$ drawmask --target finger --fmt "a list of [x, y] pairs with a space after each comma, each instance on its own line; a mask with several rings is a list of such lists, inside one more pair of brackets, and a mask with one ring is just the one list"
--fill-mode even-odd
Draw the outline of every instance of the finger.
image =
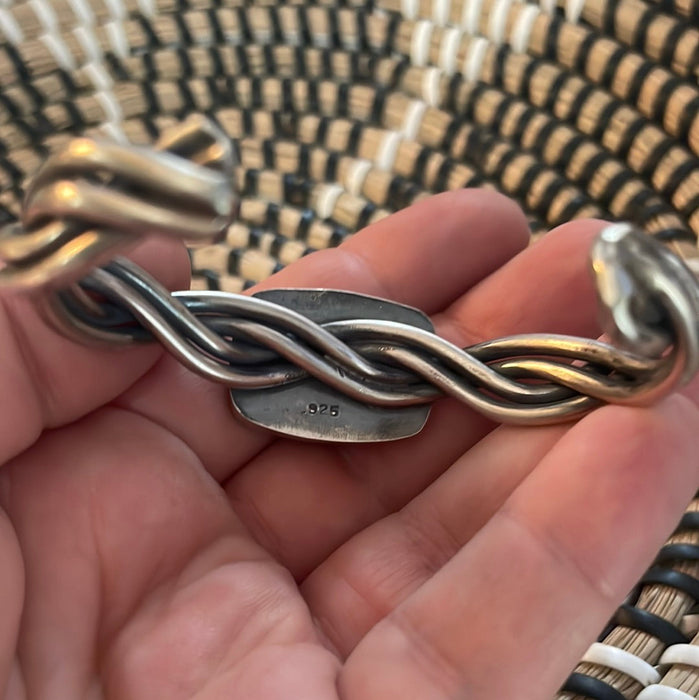
[[[119, 349], [82, 345], [65, 337], [47, 325], [29, 298], [20, 295], [6, 294], [0, 300], [0, 335], [3, 339], [0, 349], [0, 418], [0, 465], [33, 442], [44, 428], [50, 428], [70, 422], [110, 400], [123, 391], [153, 366], [163, 352], [156, 344]], [[187, 256], [183, 247], [171, 242], [149, 241], [134, 252], [134, 259], [170, 286], [178, 289], [186, 285], [188, 277]]]
[[[370, 699], [398, 696], [409, 691], [416, 697], [447, 698], [466, 696], [475, 700], [497, 697], [517, 697], [526, 700], [551, 696], [653, 557], [699, 483], [695, 456], [699, 445], [699, 414], [696, 404], [676, 395], [652, 410], [608, 407], [591, 414], [563, 437], [478, 535], [428, 582], [374, 628], [349, 657], [339, 687], [348, 695]], [[367, 673], [368, 666], [379, 665], [384, 672], [378, 677]]]
[[485, 279], [469, 293], [457, 298], [453, 304], [435, 319], [443, 336], [460, 346], [464, 346], [497, 337], [504, 332], [510, 334], [534, 332], [546, 332], [587, 336], [599, 334], [599, 328], [593, 278], [590, 271], [588, 252], [594, 238], [608, 223], [600, 220], [577, 220], [558, 227], [514, 258], [501, 270]]
[[23, 564], [21, 555], [14, 531], [4, 512], [0, 509], [0, 573], [0, 597], [3, 607], [3, 614], [0, 620], [0, 694], [6, 697], [13, 697], [8, 686], [11, 682], [13, 670], [16, 659], [16, 647], [24, 595], [24, 579]]
[[[0, 471], [0, 506], [7, 509], [26, 559], [27, 584], [18, 659], [24, 678], [24, 690], [15, 697], [50, 698], [90, 697], [97, 686], [109, 697], [181, 699], [214, 695], [232, 697], [242, 685], [263, 684], [264, 650], [285, 649], [298, 665], [316, 663], [328, 680], [338, 661], [320, 645], [308, 611], [289, 575], [250, 539], [219, 488], [193, 453], [170, 433], [127, 412], [105, 407], [62, 429], [53, 430]], [[274, 685], [287, 681], [304, 697], [304, 674], [293, 674], [293, 664], [286, 665]], [[1, 626], [15, 618], [10, 597], [4, 599]]]
[[260, 285], [255, 289], [312, 284], [332, 288], [341, 283], [342, 289], [379, 296], [419, 308], [429, 315], [440, 311], [466, 290], [479, 282], [525, 247], [530, 239], [525, 216], [513, 201], [493, 191], [465, 189], [446, 192], [433, 196], [376, 223], [353, 236], [337, 250], [325, 250], [300, 260]]
[[108, 666], [110, 645], [142, 606], [147, 610], [146, 599], [156, 590], [169, 597], [175, 584], [185, 585], [180, 577], [190, 561], [215, 557], [209, 550], [218, 539], [236, 535], [229, 506], [191, 453], [181, 443], [151, 423], [121, 411], [105, 408], [58, 430], [48, 432], [43, 438], [0, 471], [0, 498], [12, 520], [26, 558], [27, 595], [19, 653], [29, 697], [85, 697], [93, 680], [96, 648], [102, 672]]
[[323, 620], [326, 635], [342, 655], [347, 656], [371, 628], [424, 584], [443, 566], [479, 531], [568, 429], [568, 425], [538, 427], [500, 426], [459, 458], [437, 479], [402, 508], [364, 529], [338, 548], [307, 577], [302, 586], [303, 595], [317, 620]]
[[[244, 515], [254, 534], [300, 578], [304, 577], [343, 542], [373, 522], [405, 505], [493, 427], [490, 421], [454, 401], [438, 402], [425, 429], [416, 437], [394, 443], [343, 446], [339, 452], [323, 447], [272, 445], [226, 486], [235, 507]], [[587, 265], [587, 250], [593, 236], [603, 226], [603, 222], [577, 222], [552, 233], [535, 246], [526, 249], [435, 317], [438, 331], [460, 345], [523, 331], [546, 331], [597, 335], [597, 310]], [[310, 499], [315, 506], [313, 519], [300, 517]]]
[[[330, 287], [387, 297], [431, 311], [442, 308], [515, 254], [527, 244], [528, 234], [525, 217], [512, 201], [496, 193], [477, 190], [460, 190], [441, 194], [419, 203], [371, 226], [359, 233], [338, 249], [320, 251], [300, 260], [257, 287]], [[249, 427], [232, 419], [225, 391], [206, 382], [177, 367], [174, 361], [166, 360], [142, 382], [120, 400], [120, 405], [149, 417], [179, 435], [200, 457], [217, 479], [223, 480], [272, 441], [269, 433]]]

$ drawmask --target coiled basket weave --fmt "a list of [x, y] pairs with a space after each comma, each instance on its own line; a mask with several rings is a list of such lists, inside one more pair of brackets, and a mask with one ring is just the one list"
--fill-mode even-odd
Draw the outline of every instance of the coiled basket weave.
[[[239, 291], [310, 251], [336, 245], [359, 228], [436, 191], [479, 185], [498, 189], [518, 200], [529, 216], [533, 237], [578, 216], [629, 220], [691, 258], [699, 233], [699, 0], [465, 0], [407, 0], [288, 2], [217, 0], [0, 0], [0, 223], [17, 217], [23, 184], [53, 148], [76, 133], [99, 132], [138, 143], [153, 142], [162, 128], [192, 112], [206, 112], [222, 126], [238, 147], [237, 186], [243, 195], [239, 220], [230, 228], [226, 242], [192, 251], [195, 287]], [[569, 678], [558, 698], [636, 699], [647, 684], [675, 689], [652, 693], [657, 700], [699, 696], [699, 499], [694, 500], [667, 545], [608, 625]]]

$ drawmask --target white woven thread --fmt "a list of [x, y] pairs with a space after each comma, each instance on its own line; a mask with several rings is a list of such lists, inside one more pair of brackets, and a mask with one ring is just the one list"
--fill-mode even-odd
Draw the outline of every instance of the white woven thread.
[[285, 43], [291, 46], [299, 46], [301, 43], [300, 33], [292, 29], [287, 30], [289, 31], [284, 31], [284, 39]]
[[104, 134], [105, 137], [112, 141], [119, 143], [127, 143], [128, 140], [120, 124], [113, 122], [106, 122], [99, 127], [99, 131]]
[[121, 123], [123, 116], [120, 104], [112, 92], [108, 91], [101, 91], [95, 93], [94, 97], [100, 104], [106, 116], [105, 122], [108, 123], [117, 124]]
[[417, 17], [419, 8], [419, 0], [402, 0], [401, 7], [401, 12], [404, 17], [409, 20], [413, 20]]
[[78, 41], [87, 57], [87, 62], [99, 63], [104, 56], [98, 41], [90, 27], [80, 26], [74, 28], [72, 33]]
[[401, 131], [406, 140], [416, 140], [420, 125], [428, 105], [424, 101], [418, 100], [413, 100], [410, 104], [406, 111]]
[[155, 0], [138, 0], [138, 6], [141, 13], [147, 18], [149, 18], [156, 14], [156, 9]]
[[479, 28], [482, 4], [482, 0], [464, 0], [462, 11], [461, 25], [465, 32], [472, 35], [477, 34], [479, 30]]
[[336, 183], [329, 183], [323, 185], [317, 199], [316, 210], [319, 218], [324, 219], [331, 217], [338, 199], [345, 191], [343, 187]]
[[[252, 27], [252, 38], [254, 44], [259, 44], [264, 45], [272, 43], [272, 34], [270, 29], [264, 26], [257, 27]], [[343, 36], [343, 45], [346, 45], [348, 43]]]
[[361, 195], [366, 178], [373, 166], [371, 161], [364, 159], [359, 159], [352, 162], [348, 169], [345, 179], [345, 184], [348, 192], [353, 195], [357, 196]]
[[463, 74], [466, 79], [471, 82], [477, 81], [480, 75], [483, 62], [487, 51], [490, 45], [489, 40], [484, 37], [477, 37], [472, 40], [468, 51], [464, 61]]
[[396, 158], [399, 146], [402, 140], [401, 133], [394, 131], [387, 131], [384, 136], [379, 147], [375, 158], [375, 162], [378, 168], [387, 171], [391, 171]]
[[433, 0], [432, 9], [432, 19], [436, 26], [443, 26], [448, 23], [451, 9], [451, 0]]
[[[312, 35], [312, 42], [315, 47], [323, 49], [328, 49], [330, 46], [330, 39], [329, 35], [318, 32], [314, 32]], [[242, 36], [241, 39], [242, 42]]]
[[129, 44], [127, 35], [121, 22], [116, 20], [103, 24], [108, 37], [113, 51], [118, 58], [124, 59], [128, 57], [129, 53]]
[[120, 0], [103, 0], [104, 4], [107, 9], [109, 16], [112, 20], [121, 20], [125, 19], [127, 15], [125, 3]]
[[89, 4], [86, 0], [68, 0], [71, 9], [77, 20], [79, 25], [92, 25], [94, 22], [94, 14]]
[[24, 35], [12, 12], [8, 9], [0, 6], [0, 27], [2, 33], [9, 43], [17, 45], [22, 42], [24, 38]]
[[440, 52], [438, 64], [445, 74], [451, 75], [455, 72], [457, 59], [458, 48], [462, 35], [462, 31], [456, 27], [450, 27], [444, 30], [440, 48]]
[[424, 101], [430, 106], [438, 106], [440, 101], [440, 81], [442, 73], [438, 67], [431, 67], [425, 70], [422, 83], [422, 92]]
[[428, 61], [431, 36], [434, 25], [428, 20], [421, 20], [415, 23], [411, 39], [411, 53], [410, 51], [411, 63], [415, 66], [425, 66]]
[[496, 0], [496, 2], [492, 5], [488, 20], [488, 35], [493, 42], [498, 45], [502, 44], [505, 34], [508, 15], [513, 0]]
[[699, 668], [699, 646], [691, 644], [675, 644], [666, 648], [659, 661], [659, 665], [665, 665], [680, 664]]
[[112, 89], [113, 85], [113, 81], [103, 63], [99, 62], [92, 62], [84, 66], [83, 70], [94, 86], [97, 92], [107, 91]]
[[585, 0], [566, 0], [565, 5], [565, 16], [567, 21], [571, 23], [576, 23], [578, 22], [585, 4]]
[[518, 17], [511, 35], [510, 42], [511, 48], [518, 53], [525, 53], [528, 47], [529, 41], [533, 28], [535, 22], [540, 13], [539, 9], [536, 5], [528, 4], [520, 5]]
[[655, 668], [639, 657], [627, 651], [610, 645], [599, 643], [593, 643], [582, 658], [583, 662], [601, 665], [620, 672], [635, 680], [644, 687], [658, 682], [662, 678]]
[[659, 685], [650, 685], [642, 690], [636, 698], [636, 700], [696, 700], [696, 697], [688, 694], [675, 688], [669, 686]]
[[43, 29], [47, 32], [58, 31], [58, 18], [51, 3], [47, 0], [29, 0], [28, 4], [31, 6], [36, 18]]
[[75, 58], [64, 42], [55, 34], [46, 33], [39, 38], [51, 53], [59, 67], [67, 71], [72, 71], [76, 69]]

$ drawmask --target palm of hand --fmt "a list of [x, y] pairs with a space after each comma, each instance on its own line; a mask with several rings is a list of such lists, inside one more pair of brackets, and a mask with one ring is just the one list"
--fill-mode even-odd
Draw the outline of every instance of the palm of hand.
[[[221, 388], [208, 386], [150, 347], [118, 355], [76, 347], [54, 336], [20, 303], [12, 302], [6, 324], [22, 310], [23, 323], [2, 349], [1, 385], [10, 389], [0, 404], [4, 426], [0, 444], [0, 506], [9, 519], [0, 521], [0, 594], [8, 610], [0, 625], [0, 689], [7, 679], [7, 698], [294, 698], [543, 698], [551, 696], [650, 558], [697, 484], [691, 458], [699, 422], [694, 402], [678, 396], [649, 411], [606, 407], [575, 425], [532, 429], [497, 427], [449, 401], [439, 403], [422, 435], [396, 444], [334, 447], [276, 440], [232, 421]], [[521, 216], [494, 195], [464, 192], [437, 197], [354, 238], [345, 249], [312, 256], [280, 274], [274, 284], [335, 286], [398, 298], [432, 312], [439, 332], [462, 345], [477, 340], [467, 329], [478, 328], [484, 337], [529, 330], [594, 334], [592, 305], [570, 303], [579, 294], [586, 298], [583, 251], [598, 223], [574, 224], [495, 271], [525, 243]], [[411, 280], [428, 253], [439, 258], [418, 290]], [[528, 286], [524, 276], [554, 257], [562, 262]], [[453, 256], [464, 246], [463, 222], [467, 216], [472, 256]], [[437, 216], [442, 226], [428, 243], [420, 233]], [[622, 557], [614, 544], [624, 536], [632, 538]], [[41, 426], [56, 426], [31, 444]], [[159, 251], [161, 265], [178, 267]], [[392, 269], [381, 266], [389, 250]]]

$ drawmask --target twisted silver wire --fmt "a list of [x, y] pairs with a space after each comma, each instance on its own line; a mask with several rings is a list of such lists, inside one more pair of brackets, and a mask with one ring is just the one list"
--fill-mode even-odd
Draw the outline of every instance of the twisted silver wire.
[[300, 313], [264, 299], [220, 292], [170, 292], [131, 262], [119, 258], [95, 270], [120, 249], [153, 231], [182, 238], [207, 240], [225, 231], [236, 209], [231, 187], [232, 157], [229, 140], [205, 119], [193, 118], [163, 136], [154, 151], [78, 138], [49, 160], [29, 188], [21, 221], [0, 231], [0, 286], [49, 289], [44, 296], [60, 329], [74, 336], [124, 344], [156, 338], [183, 364], [204, 377], [236, 389], [258, 391], [313, 377], [346, 397], [374, 406], [397, 407], [428, 403], [445, 394], [456, 398], [495, 420], [531, 425], [575, 418], [604, 402], [639, 405], [657, 400], [693, 377], [699, 367], [699, 288], [691, 271], [666, 248], [625, 224], [610, 225], [599, 234], [589, 254], [609, 342], [558, 335], [528, 334], [496, 339], [462, 349], [430, 332], [401, 322], [361, 318], [318, 324]]
[[212, 122], [198, 115], [194, 115], [164, 134], [151, 149], [104, 142], [88, 138], [76, 138], [50, 157], [27, 188], [20, 221], [0, 228], [0, 285], [17, 288], [58, 287], [74, 281], [135, 243], [144, 235], [163, 234], [192, 242], [212, 240], [224, 233], [236, 210], [236, 200], [231, 187], [234, 160], [230, 141]]

